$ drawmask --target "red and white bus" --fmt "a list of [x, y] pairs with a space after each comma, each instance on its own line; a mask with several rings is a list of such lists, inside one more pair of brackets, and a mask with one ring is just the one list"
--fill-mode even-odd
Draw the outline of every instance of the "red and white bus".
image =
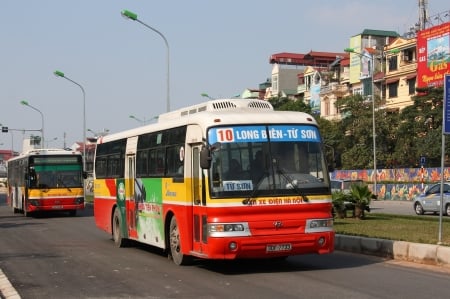
[[274, 111], [270, 103], [260, 100], [225, 99], [212, 101], [160, 115], [157, 123], [102, 137], [97, 142], [94, 169], [94, 211], [96, 226], [112, 235], [114, 242], [122, 248], [130, 239], [165, 249], [176, 264], [187, 264], [193, 257], [207, 259], [277, 258], [310, 253], [327, 254], [334, 250], [334, 236], [329, 176], [317, 123], [312, 116], [300, 112]]
[[68, 211], [71, 216], [76, 216], [77, 210], [84, 209], [84, 193], [83, 180], [85, 176], [83, 169], [82, 155], [80, 152], [60, 149], [33, 149], [7, 161], [8, 183], [8, 201], [14, 212], [22, 212], [25, 216], [29, 216], [33, 213], [41, 211]]

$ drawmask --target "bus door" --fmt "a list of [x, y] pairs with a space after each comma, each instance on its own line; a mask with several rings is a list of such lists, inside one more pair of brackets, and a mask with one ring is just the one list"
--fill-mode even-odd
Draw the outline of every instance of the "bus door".
[[186, 180], [187, 184], [191, 184], [185, 187], [190, 188], [190, 197], [192, 208], [192, 245], [191, 247], [193, 251], [200, 254], [206, 251], [205, 246], [206, 242], [203, 236], [207, 236], [203, 230], [204, 223], [206, 223], [207, 215], [205, 183], [205, 179], [203, 176], [203, 171], [200, 166], [200, 154], [203, 144], [201, 141], [203, 138], [203, 131], [199, 125], [190, 125], [187, 127], [186, 140], [187, 145], [185, 153], [185, 168], [186, 166], [185, 174], [186, 178], [191, 180]]
[[202, 145], [197, 145], [192, 147], [192, 164], [192, 173], [191, 171], [192, 179], [192, 188], [193, 222], [193, 251], [201, 253], [206, 249], [204, 247], [206, 243], [206, 231], [204, 231], [205, 226], [207, 219], [205, 180], [203, 173], [203, 171], [200, 167], [199, 156], [200, 158], [200, 152]]
[[126, 210], [127, 226], [128, 230], [128, 234], [130, 238], [137, 238], [136, 224], [138, 204], [136, 200], [136, 171], [135, 167], [136, 163], [136, 151], [137, 137], [132, 137], [127, 141], [126, 158], [125, 173], [126, 205], [125, 203]]

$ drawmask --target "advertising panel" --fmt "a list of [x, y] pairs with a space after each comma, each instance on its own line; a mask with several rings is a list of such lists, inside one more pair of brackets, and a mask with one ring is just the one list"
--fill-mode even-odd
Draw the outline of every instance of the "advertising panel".
[[417, 51], [418, 67], [417, 72], [418, 76], [417, 81], [418, 87], [437, 86], [442, 86], [444, 80], [444, 76], [446, 73], [450, 73], [450, 22], [448, 22], [443, 24], [426, 29], [418, 32], [417, 37]]
[[[361, 63], [361, 59], [360, 55], [351, 52], [350, 57], [350, 76], [349, 80], [350, 84], [354, 84], [360, 82]], [[350, 42], [350, 48], [352, 48], [355, 52], [360, 53], [361, 53], [361, 35], [359, 35], [351, 37]]]

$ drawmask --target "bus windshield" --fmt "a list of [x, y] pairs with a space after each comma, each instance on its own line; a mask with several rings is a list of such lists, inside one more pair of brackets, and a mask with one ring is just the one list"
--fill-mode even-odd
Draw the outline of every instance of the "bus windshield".
[[64, 188], [83, 187], [83, 181], [81, 167], [78, 157], [74, 156], [72, 157], [46, 157], [45, 159], [41, 158], [31, 158], [30, 167], [29, 184], [30, 188]]
[[321, 146], [321, 139], [317, 127], [309, 125], [277, 125], [261, 126], [247, 126], [219, 127], [210, 129], [208, 136], [210, 144], [219, 143], [219, 147], [212, 152], [212, 162], [209, 175], [210, 183], [211, 197], [216, 198], [238, 196], [269, 196], [323, 194], [328, 189], [329, 181], [327, 168]]

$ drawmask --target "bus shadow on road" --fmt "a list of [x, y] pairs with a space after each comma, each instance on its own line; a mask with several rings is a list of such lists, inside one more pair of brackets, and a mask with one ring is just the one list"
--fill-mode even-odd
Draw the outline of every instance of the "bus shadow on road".
[[255, 274], [256, 273], [269, 273], [309, 271], [336, 270], [350, 268], [355, 268], [384, 262], [387, 258], [365, 255], [361, 255], [340, 251], [336, 251], [330, 254], [321, 255], [315, 254], [308, 254], [281, 258], [267, 259], [247, 259], [225, 260], [211, 260], [194, 258], [192, 262], [187, 265], [179, 266], [175, 265], [168, 257], [167, 253], [162, 249], [150, 245], [129, 240], [126, 247], [133, 248], [144, 251], [149, 254], [166, 259], [173, 267], [195, 267], [227, 275]]
[[196, 266], [226, 275], [236, 275], [258, 273], [272, 273], [285, 272], [312, 271], [331, 270], [336, 269], [355, 268], [371, 264], [384, 262], [383, 258], [368, 256], [357, 256], [342, 252], [337, 252], [327, 255], [319, 255], [311, 254], [288, 257], [284, 259], [252, 259], [230, 260], [197, 260]]
[[74, 216], [69, 214], [71, 213], [67, 211], [39, 211], [31, 213], [30, 218], [40, 218], [38, 219], [45, 218], [66, 218], [64, 217], [70, 218], [89, 217], [93, 217], [94, 213], [92, 207], [85, 207], [85, 209], [83, 210], [77, 210], [76, 215]]

